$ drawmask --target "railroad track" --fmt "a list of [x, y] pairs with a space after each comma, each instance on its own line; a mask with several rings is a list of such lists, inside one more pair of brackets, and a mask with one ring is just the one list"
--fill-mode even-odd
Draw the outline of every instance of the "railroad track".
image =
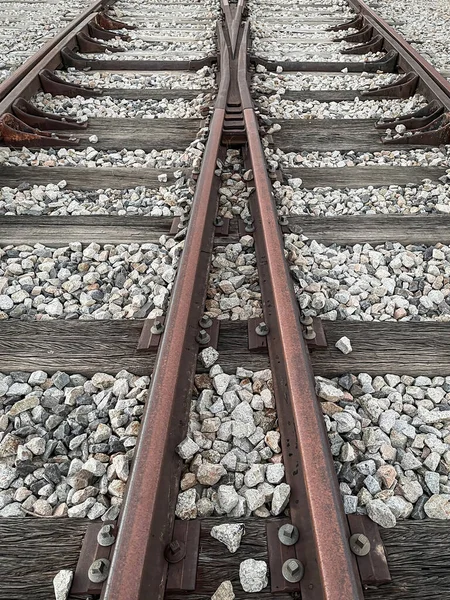
[[[0, 86], [1, 221], [0, 354], [2, 361], [0, 432], [1, 527], [6, 547], [0, 599], [48, 598], [56, 571], [57, 598], [222, 600], [248, 597], [313, 600], [446, 597], [449, 577], [436, 578], [445, 567], [450, 510], [448, 404], [448, 163], [450, 83], [362, 0], [288, 3], [285, 14], [271, 2], [204, 3], [162, 2], [142, 14], [140, 3], [120, 0], [114, 4], [94, 3]], [[40, 556], [29, 578], [15, 572], [13, 561], [24, 560], [31, 552]]]

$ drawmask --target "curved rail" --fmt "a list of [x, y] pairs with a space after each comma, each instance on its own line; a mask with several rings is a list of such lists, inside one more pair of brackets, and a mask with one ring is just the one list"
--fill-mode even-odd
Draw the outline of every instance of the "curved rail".
[[163, 597], [167, 564], [164, 558], [164, 549], [171, 539], [174, 509], [178, 488], [179, 463], [174, 449], [180, 440], [180, 430], [187, 421], [192, 380], [195, 373], [198, 345], [196, 341], [199, 320], [203, 314], [214, 235], [214, 220], [218, 206], [218, 178], [214, 175], [220, 148], [230, 77], [228, 49], [223, 36], [219, 34], [221, 53], [220, 83], [201, 169], [191, 210], [189, 225], [165, 324], [165, 333], [159, 348], [149, 396], [145, 410], [126, 496], [119, 523], [118, 534], [109, 577], [103, 589], [102, 598], [106, 600], [156, 600]]
[[300, 322], [300, 315], [284, 253], [284, 245], [278, 221], [278, 216], [260, 137], [257, 117], [253, 107], [247, 80], [247, 48], [248, 22], [245, 26], [244, 40], [240, 47], [238, 79], [247, 133], [249, 155], [253, 172], [256, 200], [250, 205], [255, 227], [254, 235], [263, 304], [264, 319], [270, 329], [267, 338], [280, 426], [287, 482], [291, 485], [290, 513], [293, 524], [297, 526], [303, 538], [311, 540], [311, 547], [302, 559], [306, 571], [300, 585], [303, 600], [322, 598], [327, 600], [362, 599], [363, 595], [354, 558], [351, 554], [348, 543], [349, 534], [322, 413], [316, 396], [313, 373]]
[[[105, 0], [98, 0], [91, 4], [69, 23], [65, 28], [52, 38], [45, 43], [37, 52], [26, 60], [13, 74], [0, 84], [0, 100], [3, 100], [14, 88], [20, 84], [28, 85], [30, 79], [29, 74], [38, 66], [42, 69], [41, 63], [43, 59], [47, 60], [50, 53], [58, 46], [64, 47], [67, 43], [69, 37], [73, 37], [80, 28], [79, 25], [83, 26], [90, 21], [94, 14], [102, 8], [105, 4]], [[0, 114], [7, 111], [0, 103]]]
[[384, 39], [384, 43], [386, 50], [394, 50], [399, 53], [399, 58], [398, 65], [404, 72], [414, 71], [420, 78], [424, 85], [447, 110], [450, 110], [450, 83], [398, 33], [383, 19], [362, 0], [348, 0], [349, 5], [381, 34]]

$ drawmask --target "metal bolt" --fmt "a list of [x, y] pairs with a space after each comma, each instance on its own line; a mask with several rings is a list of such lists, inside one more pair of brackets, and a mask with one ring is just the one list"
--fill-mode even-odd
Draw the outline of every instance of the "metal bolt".
[[203, 329], [201, 329], [197, 335], [196, 337], [196, 341], [201, 345], [207, 345], [210, 341], [210, 335]]
[[97, 536], [97, 541], [99, 545], [105, 547], [110, 546], [114, 543], [116, 538], [113, 534], [114, 528], [114, 524], [105, 524], [100, 530]]
[[256, 326], [255, 331], [257, 335], [262, 337], [267, 336], [269, 332], [269, 328], [267, 324], [265, 322], [261, 322]]
[[101, 558], [94, 561], [89, 568], [88, 573], [88, 579], [94, 583], [100, 583], [106, 580], [108, 576], [110, 568], [110, 560], [103, 558]]
[[316, 338], [316, 333], [313, 326], [311, 325], [307, 325], [305, 331], [303, 331], [303, 337], [307, 340], [312, 340]]
[[150, 330], [153, 335], [158, 335], [162, 334], [164, 330], [164, 326], [162, 322], [159, 320], [155, 320]]
[[222, 227], [224, 223], [224, 221], [222, 217], [220, 216], [216, 216], [214, 220], [214, 226], [217, 227]]
[[247, 217], [246, 216], [243, 220], [245, 225], [245, 230], [247, 233], [251, 233], [255, 231], [255, 228], [253, 224], [254, 223], [254, 219], [251, 215]]
[[278, 219], [279, 225], [282, 226], [287, 226], [289, 223], [288, 217], [285, 215], [280, 215]]
[[283, 563], [282, 570], [282, 574], [285, 580], [289, 582], [294, 583], [299, 582], [303, 577], [304, 573], [304, 569], [303, 565], [299, 560], [295, 559], [288, 559]]
[[294, 545], [298, 541], [299, 537], [299, 533], [298, 528], [291, 524], [283, 524], [278, 531], [278, 538], [283, 545], [289, 546]]
[[176, 563], [181, 561], [186, 555], [186, 548], [184, 543], [174, 539], [171, 543], [166, 546], [164, 553], [165, 558], [167, 562], [172, 563]]
[[211, 327], [212, 325], [212, 319], [206, 315], [204, 314], [199, 321], [199, 326], [203, 329], [207, 329]]
[[371, 545], [369, 540], [364, 534], [358, 533], [352, 535], [349, 540], [350, 548], [353, 553], [359, 556], [366, 556], [370, 551]]
[[301, 324], [306, 326], [314, 324], [313, 323], [313, 318], [309, 315], [302, 315], [300, 318], [300, 320]]

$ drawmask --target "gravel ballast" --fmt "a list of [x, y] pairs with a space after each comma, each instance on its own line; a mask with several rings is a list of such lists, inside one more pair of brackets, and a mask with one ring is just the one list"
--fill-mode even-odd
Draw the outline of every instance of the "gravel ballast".
[[60, 216], [71, 215], [75, 216], [95, 214], [101, 215], [169, 217], [182, 215], [185, 209], [191, 205], [194, 189], [194, 181], [184, 176], [180, 170], [174, 184], [167, 185], [167, 174], [160, 174], [161, 186], [157, 189], [149, 189], [144, 186], [122, 190], [110, 188], [84, 192], [66, 189], [67, 181], [61, 181], [56, 184], [50, 184], [37, 186], [24, 183], [19, 188], [0, 187], [0, 214], [11, 215], [39, 215]]
[[151, 119], [172, 118], [176, 119], [189, 118], [202, 118], [202, 110], [208, 109], [212, 102], [212, 95], [200, 93], [195, 99], [185, 100], [181, 97], [177, 99], [167, 99], [157, 100], [153, 99], [141, 100], [133, 100], [114, 98], [106, 95], [99, 98], [85, 98], [81, 96], [70, 98], [63, 96], [53, 96], [49, 94], [38, 93], [33, 99], [33, 103], [38, 109], [55, 114], [77, 119], [79, 121], [85, 121], [92, 117], [99, 118], [134, 118]]
[[[274, 192], [279, 205], [279, 213], [287, 216], [309, 214], [316, 216], [329, 216], [371, 214], [400, 214], [437, 213], [450, 214], [450, 183], [435, 183], [429, 180], [424, 180], [421, 184], [403, 186], [393, 185], [376, 188], [372, 186], [364, 188], [353, 188], [335, 189], [330, 187], [322, 188], [318, 187], [311, 189], [302, 188], [301, 178], [287, 180], [289, 185], [283, 185], [278, 182], [274, 182]], [[450, 180], [444, 175], [445, 181]]]
[[430, 246], [416, 244], [407, 246], [397, 243], [387, 243], [373, 246], [369, 244], [349, 246], [327, 245], [293, 234], [285, 235], [285, 246], [296, 293], [300, 307], [305, 313], [329, 320], [345, 319], [355, 321], [378, 321], [393, 320], [397, 321], [450, 320], [450, 286], [448, 277], [450, 272], [450, 248], [442, 244]]
[[42, 370], [31, 373], [21, 372], [0, 375], [0, 516], [64, 516], [94, 519], [113, 520], [117, 518], [122, 501], [145, 402], [148, 394], [149, 377], [140, 377], [123, 370], [115, 376], [97, 372], [91, 379], [75, 373], [71, 375], [60, 371], [51, 376]]
[[195, 72], [156, 72], [145, 74], [130, 72], [116, 73], [97, 71], [92, 73], [80, 71], [70, 68], [66, 71], [56, 71], [56, 74], [67, 81], [90, 88], [97, 88], [107, 90], [108, 88], [123, 89], [165, 89], [169, 90], [174, 89], [214, 89], [216, 86], [214, 68], [206, 66]]
[[272, 384], [272, 375], [269, 369], [253, 372], [240, 367], [236, 371], [236, 375], [225, 374], [219, 364], [214, 364], [208, 374], [196, 374], [195, 383], [197, 392], [191, 403], [188, 434], [176, 450], [185, 463], [183, 471], [175, 514], [182, 520], [211, 516], [224, 516], [236, 518], [253, 516], [264, 517], [281, 515], [289, 502], [290, 487], [285, 480]]
[[0, 319], [12, 318], [26, 320], [74, 319], [91, 320], [156, 317], [161, 316], [167, 307], [180, 255], [184, 244], [162, 235], [158, 244], [139, 244], [101, 245], [94, 243], [84, 247], [77, 241], [65, 247], [55, 249], [39, 244], [32, 246], [7, 246], [0, 249]]
[[402, 376], [391, 374], [373, 377], [364, 372], [356, 375], [348, 374], [329, 380], [316, 376], [316, 389], [321, 405], [338, 476], [345, 512], [349, 514], [366, 514], [382, 527], [393, 527], [399, 519], [450, 519], [450, 489], [448, 476], [450, 472], [450, 394], [450, 377]]

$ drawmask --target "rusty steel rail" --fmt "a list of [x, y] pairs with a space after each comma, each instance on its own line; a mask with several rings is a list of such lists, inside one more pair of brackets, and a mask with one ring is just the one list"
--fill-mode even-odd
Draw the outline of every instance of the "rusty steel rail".
[[[26, 86], [28, 81], [30, 81], [29, 74], [38, 66], [40, 71], [43, 67], [41, 62], [46, 61], [52, 51], [56, 47], [64, 47], [67, 43], [69, 37], [73, 37], [79, 29], [80, 24], [85, 24], [90, 21], [97, 11], [105, 7], [106, 4], [112, 4], [112, 1], [97, 0], [88, 6], [61, 31], [48, 41], [34, 54], [25, 61], [13, 74], [0, 84], [0, 101], [4, 99], [15, 87], [24, 82]], [[0, 106], [0, 114], [7, 111]]]
[[[269, 325], [268, 345], [277, 401], [287, 479], [292, 489], [290, 505], [292, 520], [300, 529], [303, 545], [299, 555], [305, 567], [305, 575], [299, 585], [303, 600], [362, 600], [362, 591], [355, 560], [348, 545], [349, 532], [343, 509], [323, 418], [314, 390], [314, 381], [290, 274], [285, 260], [283, 243], [260, 138], [258, 124], [248, 85], [247, 52], [249, 24], [242, 25], [243, 1], [236, 7], [224, 2], [225, 24], [219, 30], [221, 69], [220, 87], [210, 127], [210, 131], [195, 195], [185, 244], [165, 324], [166, 332], [160, 345], [126, 496], [118, 527], [118, 535], [113, 554], [110, 574], [102, 590], [102, 600], [159, 600], [163, 598], [167, 573], [164, 549], [171, 540], [180, 465], [175, 449], [185, 433], [192, 382], [196, 366], [198, 321], [203, 312], [214, 236], [213, 222], [218, 208], [216, 162], [224, 138], [243, 147], [247, 143], [256, 189], [256, 200], [250, 203], [255, 222], [255, 239], [263, 302], [264, 317]], [[240, 137], [240, 120], [245, 121], [244, 142]]]
[[[241, 43], [239, 70], [239, 85], [247, 133], [249, 156], [254, 178], [255, 196], [251, 202], [251, 212], [254, 219], [254, 235], [263, 305], [264, 319], [269, 328], [267, 339], [275, 392], [287, 480], [291, 487], [290, 512], [292, 523], [298, 527], [301, 537], [311, 543], [303, 545], [301, 559], [306, 571], [300, 583], [302, 600], [322, 600], [362, 599], [363, 595], [354, 557], [350, 551], [348, 543], [349, 533], [322, 413], [315, 391], [313, 372], [302, 330], [298, 305], [284, 254], [284, 245], [260, 136], [258, 123], [247, 83], [247, 56], [246, 43]], [[248, 22], [245, 26], [245, 38], [248, 34]]]
[[196, 367], [198, 322], [203, 314], [214, 236], [214, 220], [218, 207], [218, 191], [220, 180], [215, 174], [220, 148], [229, 84], [229, 59], [227, 46], [222, 35], [219, 39], [221, 47], [220, 84], [192, 207], [188, 229], [168, 312], [165, 323], [165, 333], [160, 344], [148, 399], [146, 405], [126, 496], [119, 523], [118, 535], [108, 580], [104, 585], [101, 598], [105, 600], [156, 600], [163, 597], [167, 567], [164, 557], [164, 549], [171, 539], [181, 462], [174, 450], [184, 434], [188, 417], [191, 387]]
[[413, 71], [419, 76], [420, 80], [418, 87], [418, 91], [431, 93], [431, 95], [443, 105], [447, 111], [450, 111], [450, 83], [438, 72], [436, 68], [420, 55], [401, 35], [362, 0], [347, 0], [349, 5], [353, 8], [358, 15], [362, 16], [365, 22], [373, 27], [383, 38], [383, 46], [386, 51], [393, 50], [398, 52], [399, 56], [397, 66], [405, 72]]

